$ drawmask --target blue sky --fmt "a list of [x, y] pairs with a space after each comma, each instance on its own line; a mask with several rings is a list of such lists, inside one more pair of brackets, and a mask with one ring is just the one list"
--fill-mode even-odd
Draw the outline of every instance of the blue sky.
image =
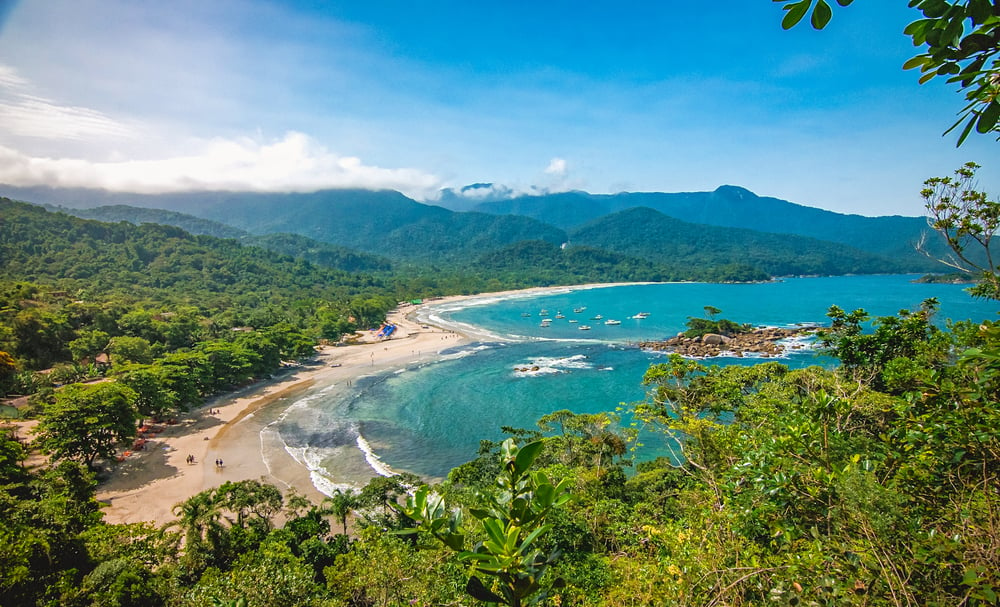
[[915, 52], [902, 30], [916, 15], [903, 0], [872, 0], [838, 10], [826, 31], [780, 30], [781, 6], [768, 0], [679, 1], [594, 3], [556, 1], [532, 3], [299, 1], [0, 0], [0, 183], [91, 186], [145, 192], [190, 189], [311, 190], [326, 187], [389, 187], [428, 201], [441, 189], [486, 181], [525, 192], [579, 189], [600, 193], [623, 191], [703, 191], [728, 183], [799, 203], [847, 213], [920, 215], [924, 209], [918, 194], [924, 178], [947, 175], [969, 159], [981, 163], [980, 186], [995, 196], [1000, 187], [996, 140], [975, 136], [957, 150], [954, 135], [943, 136], [963, 102], [945, 81], [918, 86], [916, 73], [902, 71], [901, 64]]

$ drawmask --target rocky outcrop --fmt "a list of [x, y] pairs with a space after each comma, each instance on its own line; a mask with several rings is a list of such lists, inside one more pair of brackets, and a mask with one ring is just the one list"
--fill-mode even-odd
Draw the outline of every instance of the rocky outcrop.
[[816, 328], [811, 326], [794, 328], [760, 327], [747, 332], [729, 336], [714, 334], [706, 334], [700, 337], [691, 338], [685, 337], [683, 333], [664, 341], [654, 341], [640, 342], [639, 346], [644, 349], [676, 353], [686, 357], [703, 358], [725, 355], [740, 357], [747, 355], [770, 357], [781, 355], [788, 349], [801, 349], [803, 344], [794, 344], [787, 347], [779, 342], [797, 336], [815, 332]]

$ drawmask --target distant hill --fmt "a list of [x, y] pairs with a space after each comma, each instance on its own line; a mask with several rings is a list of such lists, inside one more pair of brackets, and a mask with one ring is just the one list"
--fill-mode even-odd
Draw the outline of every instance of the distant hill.
[[[919, 271], [942, 269], [939, 264], [931, 263], [914, 249], [914, 244], [929, 230], [925, 218], [896, 216], [872, 217], [841, 214], [797, 204], [775, 198], [758, 196], [746, 189], [734, 186], [722, 186], [711, 192], [667, 193], [624, 193], [605, 195], [571, 192], [488, 201], [472, 206], [474, 210], [488, 213], [525, 215], [570, 231], [607, 214], [638, 207], [648, 207], [664, 214], [690, 223], [749, 229], [765, 232], [803, 236], [843, 244], [875, 254], [913, 263]], [[928, 243], [933, 254], [941, 257], [947, 251], [943, 243], [931, 237]]]
[[342, 297], [372, 289], [373, 277], [352, 274], [331, 268], [321, 268], [283, 254], [240, 244], [237, 240], [193, 235], [176, 227], [154, 224], [106, 223], [48, 211], [39, 206], [0, 198], [0, 279], [56, 285], [70, 292], [119, 292], [134, 296], [156, 293], [159, 298], [186, 298], [194, 293], [207, 294], [207, 298], [238, 300], [247, 297], [257, 300], [262, 292], [274, 297]]
[[360, 272], [387, 271], [392, 268], [391, 262], [383, 257], [364, 253], [340, 246], [321, 242], [297, 234], [275, 233], [256, 236], [246, 236], [240, 240], [244, 244], [277, 252], [321, 266], [340, 269], [346, 272]]
[[764, 281], [770, 278], [769, 274], [758, 268], [736, 262], [730, 262], [709, 266], [701, 264], [690, 264], [681, 259], [648, 260], [638, 255], [631, 255], [585, 246], [558, 247], [547, 242], [525, 241], [485, 254], [475, 261], [475, 267], [484, 274], [520, 286], [564, 284], [567, 280], [578, 284], [597, 282], [736, 281]]
[[[506, 198], [512, 192], [490, 184], [477, 184], [457, 192], [443, 191], [441, 203], [460, 208], [475, 200], [474, 211], [460, 212], [415, 201], [395, 191], [329, 190], [310, 193], [205, 192], [144, 195], [39, 188], [14, 190], [19, 196], [42, 195], [41, 202], [64, 204], [59, 194], [64, 191], [71, 204], [108, 201], [146, 208], [162, 208], [223, 224], [258, 237], [278, 233], [292, 234], [401, 263], [477, 270], [476, 262], [521, 250], [516, 245], [527, 242], [577, 246], [626, 256], [619, 261], [631, 271], [639, 271], [631, 260], [641, 260], [655, 264], [641, 273], [673, 273], [675, 268], [689, 268], [703, 277], [714, 266], [733, 263], [777, 275], [940, 271], [944, 266], [916, 252], [912, 244], [927, 232], [925, 219], [914, 217], [869, 217], [839, 214], [754, 194], [742, 188], [724, 185], [713, 192], [592, 194], [576, 192]], [[258, 242], [294, 256], [317, 247], [285, 238]], [[164, 221], [181, 220], [166, 213], [152, 216]], [[943, 256], [946, 249], [938, 245], [937, 254]]]
[[186, 214], [163, 209], [145, 208], [126, 205], [109, 205], [85, 209], [71, 208], [46, 204], [48, 210], [56, 212], [64, 212], [81, 218], [109, 222], [125, 221], [137, 225], [149, 223], [174, 226], [196, 235], [206, 235], [221, 238], [233, 238], [238, 239], [248, 236], [247, 232], [232, 227], [220, 222], [212, 221]]
[[319, 191], [310, 193], [206, 192], [145, 195], [78, 190], [67, 190], [68, 203], [61, 200], [58, 189], [32, 188], [10, 188], [2, 186], [0, 192], [34, 202], [72, 206], [88, 201], [112, 200], [117, 204], [171, 210], [219, 222], [252, 234], [290, 233], [398, 260], [417, 260], [454, 263], [466, 261], [485, 252], [523, 240], [539, 240], [556, 244], [565, 242], [567, 234], [562, 230], [525, 216], [501, 216], [479, 213], [457, 213], [437, 206], [421, 204], [396, 191], [376, 191], [352, 189]]
[[767, 233], [754, 230], [692, 224], [670, 217], [650, 208], [639, 207], [629, 209], [601, 217], [570, 233], [570, 243], [620, 253], [660, 263], [676, 263], [680, 260], [695, 267], [710, 267], [739, 263], [758, 268], [771, 275], [820, 275], [862, 273], [896, 273], [911, 270], [912, 265], [836, 243], [799, 236]]
[[150, 223], [178, 227], [192, 234], [236, 239], [245, 245], [263, 248], [323, 266], [351, 272], [381, 271], [390, 269], [391, 263], [384, 258], [355, 251], [345, 247], [321, 242], [295, 234], [277, 233], [254, 236], [245, 231], [217, 222], [174, 211], [121, 205], [102, 206], [91, 209], [77, 209], [45, 205], [48, 210], [67, 213], [82, 218], [108, 222], [126, 221], [135, 225]]

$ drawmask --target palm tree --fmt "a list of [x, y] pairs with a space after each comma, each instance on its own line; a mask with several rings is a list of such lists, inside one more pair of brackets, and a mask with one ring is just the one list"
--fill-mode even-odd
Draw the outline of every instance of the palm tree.
[[172, 511], [179, 519], [169, 525], [180, 527], [184, 534], [186, 551], [190, 553], [205, 544], [209, 530], [219, 526], [220, 512], [212, 491], [208, 490], [201, 492], [182, 502], [175, 505]]
[[327, 497], [323, 502], [323, 512], [334, 516], [341, 522], [343, 530], [343, 534], [347, 536], [347, 518], [360, 504], [359, 497], [357, 493], [352, 489], [343, 490], [337, 489], [332, 497]]

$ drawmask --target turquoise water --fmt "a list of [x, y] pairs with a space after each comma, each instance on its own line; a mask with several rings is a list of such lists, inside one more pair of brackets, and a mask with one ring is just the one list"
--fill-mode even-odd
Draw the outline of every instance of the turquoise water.
[[[480, 342], [444, 352], [440, 361], [354, 381], [350, 389], [315, 393], [295, 405], [277, 426], [282, 439], [293, 453], [328, 478], [351, 480], [372, 474], [366, 465], [382, 470], [410, 471], [425, 477], [442, 477], [449, 469], [474, 457], [480, 440], [501, 438], [500, 426], [534, 428], [539, 416], [564, 408], [579, 413], [613, 411], [619, 404], [644, 398], [641, 378], [649, 365], [663, 360], [663, 355], [634, 348], [637, 340], [666, 338], [682, 331], [688, 316], [704, 316], [704, 305], [722, 309], [721, 317], [754, 324], [784, 326], [799, 323], [824, 323], [831, 303], [848, 310], [863, 308], [873, 315], [891, 315], [902, 309], [915, 309], [925, 298], [936, 297], [941, 303], [938, 321], [996, 318], [998, 303], [971, 299], [960, 286], [914, 284], [910, 275], [787, 279], [781, 282], [748, 285], [688, 284], [637, 285], [564, 291], [546, 295], [491, 297], [454, 304], [431, 305], [421, 311], [421, 318], [476, 334]], [[808, 349], [789, 354], [783, 361], [793, 367], [832, 363]], [[714, 359], [718, 364], [753, 364], [761, 359]], [[543, 308], [552, 320], [549, 326], [541, 326]], [[607, 319], [621, 320], [621, 325], [605, 325]], [[359, 465], [358, 449], [368, 457]], [[641, 312], [649, 313], [645, 319], [631, 318]], [[592, 327], [587, 331], [578, 330], [583, 323]]]

